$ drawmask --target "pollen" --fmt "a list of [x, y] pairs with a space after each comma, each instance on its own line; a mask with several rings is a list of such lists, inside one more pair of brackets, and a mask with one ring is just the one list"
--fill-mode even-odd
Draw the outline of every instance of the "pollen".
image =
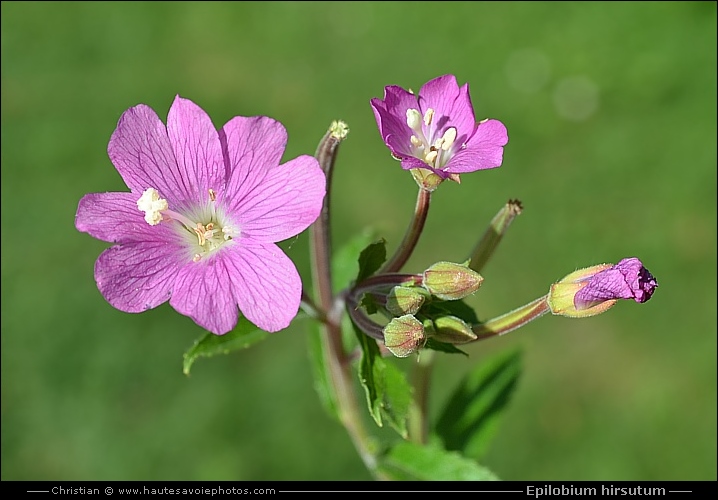
[[425, 113], [423, 119], [424, 123], [427, 127], [432, 123], [435, 112], [433, 108], [428, 108]]

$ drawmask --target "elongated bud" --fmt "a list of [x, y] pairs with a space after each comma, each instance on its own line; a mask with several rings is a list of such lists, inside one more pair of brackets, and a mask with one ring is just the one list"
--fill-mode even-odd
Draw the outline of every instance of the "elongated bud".
[[441, 342], [453, 344], [463, 344], [477, 339], [477, 335], [473, 332], [471, 327], [465, 322], [459, 318], [454, 316], [443, 316], [432, 320], [425, 320], [425, 328], [427, 336], [435, 339]]
[[383, 329], [384, 339], [384, 343], [387, 349], [397, 357], [407, 357], [413, 353], [418, 351], [424, 344], [426, 340], [424, 325], [412, 315], [408, 314], [397, 318], [393, 318]]
[[553, 314], [579, 318], [591, 316], [604, 312], [612, 307], [620, 299], [633, 299], [637, 302], [642, 303], [649, 300], [658, 284], [656, 280], [637, 258], [625, 258], [615, 265], [603, 264], [581, 269], [571, 273], [558, 282], [552, 285], [547, 300], [549, 306]]
[[459, 264], [448, 262], [438, 262], [423, 272], [423, 285], [429, 292], [432, 295], [443, 300], [456, 300], [461, 299], [476, 292], [484, 279], [481, 275], [464, 264]]
[[396, 286], [388, 294], [386, 300], [386, 308], [393, 316], [400, 316], [408, 314], [412, 315], [417, 313], [424, 303], [426, 296], [426, 292], [422, 289], [414, 287]]

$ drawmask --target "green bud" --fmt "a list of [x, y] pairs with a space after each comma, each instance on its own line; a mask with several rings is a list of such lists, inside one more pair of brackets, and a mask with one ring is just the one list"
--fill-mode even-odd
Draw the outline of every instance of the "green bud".
[[384, 343], [387, 349], [397, 357], [406, 357], [419, 350], [424, 345], [426, 338], [423, 324], [412, 315], [408, 314], [397, 318], [393, 318], [383, 329], [384, 339]]
[[441, 342], [452, 344], [463, 344], [477, 339], [477, 335], [473, 332], [471, 327], [465, 322], [459, 318], [454, 316], [443, 316], [432, 320], [427, 320], [425, 324], [427, 335]]
[[425, 296], [426, 292], [422, 289], [413, 287], [399, 286], [395, 286], [388, 294], [386, 300], [386, 308], [393, 316], [401, 316], [407, 314], [413, 315], [417, 313], [425, 301]]
[[423, 272], [423, 286], [428, 290], [430, 294], [444, 300], [456, 300], [461, 299], [477, 291], [484, 279], [481, 275], [464, 264], [459, 264], [448, 262], [438, 262]]
[[614, 300], [607, 300], [587, 309], [577, 310], [574, 304], [574, 297], [580, 290], [588, 284], [588, 280], [597, 273], [611, 267], [611, 264], [602, 264], [581, 269], [567, 275], [558, 282], [552, 285], [547, 298], [547, 302], [552, 314], [575, 318], [580, 318], [593, 316], [604, 312], [612, 307], [618, 301]]

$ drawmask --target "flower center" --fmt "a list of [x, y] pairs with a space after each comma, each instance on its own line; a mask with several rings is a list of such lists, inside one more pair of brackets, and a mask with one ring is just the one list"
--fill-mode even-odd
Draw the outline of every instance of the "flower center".
[[181, 213], [171, 210], [166, 199], [161, 198], [157, 190], [153, 188], [147, 188], [137, 202], [138, 210], [145, 212], [145, 220], [149, 225], [154, 226], [164, 222], [173, 224], [186, 242], [194, 263], [208, 256], [238, 236], [239, 231], [227, 223], [223, 214], [216, 206], [216, 192], [209, 188], [207, 201], [191, 210], [186, 210]]
[[413, 156], [421, 159], [428, 165], [436, 169], [441, 169], [446, 165], [459, 145], [456, 143], [457, 131], [455, 127], [444, 128], [442, 135], [440, 129], [436, 128], [434, 120], [435, 111], [431, 108], [427, 109], [423, 116], [418, 109], [410, 108], [406, 113], [408, 126], [414, 133], [410, 138]]

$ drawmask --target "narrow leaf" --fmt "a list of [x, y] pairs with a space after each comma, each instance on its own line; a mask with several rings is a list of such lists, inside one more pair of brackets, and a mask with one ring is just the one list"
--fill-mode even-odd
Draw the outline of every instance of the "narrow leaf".
[[489, 442], [497, 430], [500, 415], [508, 403], [512, 392], [516, 385], [521, 371], [521, 351], [513, 350], [498, 355], [479, 365], [463, 379], [449, 400], [436, 425], [436, 433], [443, 442], [446, 449], [459, 451], [469, 457], [480, 459], [488, 449]]
[[392, 480], [455, 481], [477, 481], [500, 480], [488, 469], [480, 465], [473, 460], [462, 456], [458, 453], [447, 451], [435, 445], [421, 445], [410, 442], [398, 442], [380, 461], [378, 470]]
[[407, 422], [409, 409], [412, 403], [412, 389], [407, 381], [404, 373], [393, 364], [382, 358], [376, 340], [366, 335], [354, 326], [355, 333], [362, 350], [362, 356], [359, 365], [359, 378], [366, 395], [369, 412], [379, 427], [383, 427], [384, 420], [404, 438], [408, 437]]
[[361, 253], [359, 257], [359, 272], [357, 278], [357, 282], [360, 282], [373, 274], [380, 269], [381, 265], [386, 261], [386, 241], [382, 237], [381, 239], [367, 246]]
[[183, 355], [183, 373], [188, 376], [192, 366], [198, 357], [209, 357], [220, 354], [226, 354], [237, 350], [246, 348], [266, 338], [268, 332], [260, 329], [244, 317], [240, 317], [237, 325], [232, 331], [220, 336], [207, 332], [201, 336], [187, 352]]

